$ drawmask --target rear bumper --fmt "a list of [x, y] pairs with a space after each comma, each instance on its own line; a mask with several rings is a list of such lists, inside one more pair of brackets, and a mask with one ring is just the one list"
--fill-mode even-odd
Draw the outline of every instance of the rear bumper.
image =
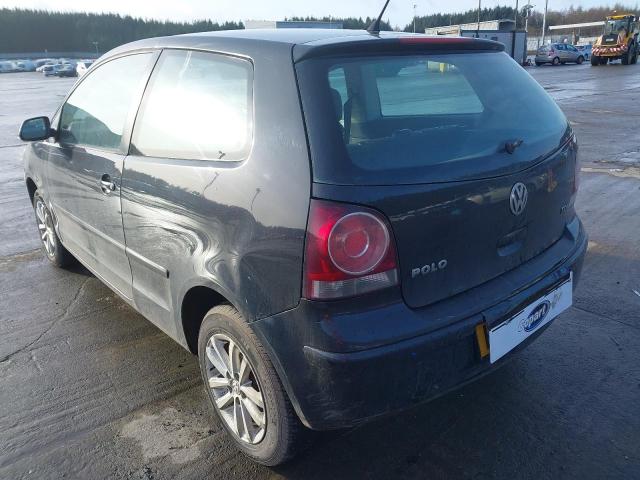
[[[573, 228], [555, 246], [517, 269], [474, 289], [433, 305], [418, 309], [409, 309], [399, 297], [399, 290], [379, 294], [368, 303], [361, 298], [357, 300], [322, 303], [303, 301], [293, 310], [251, 323], [270, 353], [272, 359], [299, 416], [308, 427], [321, 430], [348, 427], [377, 416], [396, 411], [438, 396], [495, 369], [507, 360], [511, 354], [492, 365], [486, 357], [481, 360], [475, 336], [475, 326], [485, 322], [489, 328], [499, 323], [518, 308], [538, 298], [542, 292], [556, 284], [573, 272], [575, 286], [578, 282], [587, 245], [587, 237], [577, 217]], [[542, 330], [515, 349], [525, 348]], [[559, 255], [559, 247], [564, 248], [564, 255]]]
[[625, 47], [619, 46], [615, 46], [611, 47], [601, 47], [592, 49], [592, 55], [600, 57], [612, 57], [617, 58], [621, 57], [626, 54], [628, 49], [624, 46]]

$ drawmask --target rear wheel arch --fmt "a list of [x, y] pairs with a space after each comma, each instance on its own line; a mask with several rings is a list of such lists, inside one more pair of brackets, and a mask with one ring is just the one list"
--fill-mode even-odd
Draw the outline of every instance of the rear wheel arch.
[[231, 303], [226, 297], [210, 286], [202, 285], [197, 285], [189, 288], [183, 296], [181, 304], [180, 313], [181, 323], [184, 335], [188, 348], [192, 353], [197, 355], [198, 351], [198, 338], [201, 325], [207, 313], [213, 308], [217, 306], [226, 304], [231, 305]]
[[[230, 296], [223, 294], [219, 288], [207, 282], [189, 287], [182, 299], [180, 310], [182, 327], [189, 351], [198, 356], [198, 344], [200, 329], [205, 317], [210, 310], [217, 306], [228, 305], [236, 309], [247, 323], [247, 318], [237, 306], [230, 300]], [[311, 427], [306, 418], [295, 395], [292, 387], [277, 356], [268, 342], [260, 334], [257, 328], [254, 332], [262, 344], [270, 359], [299, 418], [306, 427]]]

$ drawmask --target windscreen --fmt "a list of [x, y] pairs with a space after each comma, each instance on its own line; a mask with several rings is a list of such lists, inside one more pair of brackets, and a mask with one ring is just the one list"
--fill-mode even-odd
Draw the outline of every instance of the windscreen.
[[605, 27], [605, 33], [609, 34], [612, 33], [619, 34], [617, 33], [626, 32], [628, 25], [628, 19], [619, 19], [617, 20], [607, 20]]
[[[540, 160], [560, 146], [569, 133], [567, 121], [561, 111], [535, 80], [504, 53], [458, 53], [438, 55], [406, 55], [311, 59], [300, 63], [297, 68], [299, 83], [311, 150], [315, 182], [343, 184], [406, 184], [471, 179], [511, 173]], [[507, 145], [517, 145], [510, 153]]]

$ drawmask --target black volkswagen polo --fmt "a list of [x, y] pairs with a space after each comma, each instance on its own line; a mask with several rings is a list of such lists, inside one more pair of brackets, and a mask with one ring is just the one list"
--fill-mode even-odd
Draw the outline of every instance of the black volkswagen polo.
[[59, 267], [79, 260], [135, 308], [199, 358], [203, 380], [215, 411], [237, 446], [255, 460], [272, 466], [293, 456], [305, 426], [314, 429], [340, 429], [432, 398], [488, 372], [538, 335], [570, 305], [588, 240], [574, 209], [579, 173], [576, 139], [564, 115], [541, 87], [494, 42], [472, 39], [328, 30], [261, 31], [257, 30], [149, 39], [120, 47], [101, 58], [76, 85], [51, 121], [43, 116], [24, 123], [20, 137], [33, 142], [25, 152], [26, 179], [47, 257]]

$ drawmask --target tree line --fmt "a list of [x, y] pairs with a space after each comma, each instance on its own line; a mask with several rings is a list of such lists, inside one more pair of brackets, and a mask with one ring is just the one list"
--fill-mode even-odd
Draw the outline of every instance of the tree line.
[[[344, 18], [328, 17], [329, 16], [321, 17], [314, 17], [309, 16], [305, 17], [297, 17], [285, 18], [285, 21], [318, 21], [327, 22], [342, 23], [344, 29], [349, 29], [364, 30], [368, 28], [375, 19], [367, 16], [366, 18], [358, 17], [359, 18], [351, 17]], [[388, 22], [381, 20], [380, 27], [382, 31], [389, 31], [394, 30]]]
[[[112, 14], [75, 13], [12, 8], [1, 8], [0, 13], [0, 53], [52, 51], [91, 51], [97, 48], [101, 53], [122, 44], [144, 38], [198, 32], [245, 28], [242, 22], [225, 21], [221, 23], [210, 20], [186, 22], [159, 21]], [[567, 24], [600, 21], [612, 11], [638, 13], [638, 9], [617, 4], [612, 7], [570, 8], [562, 11], [550, 10], [547, 16], [547, 25]], [[417, 32], [424, 32], [425, 28], [476, 22], [478, 17], [478, 9], [471, 9], [464, 12], [440, 13], [416, 17], [415, 26]], [[346, 29], [366, 29], [374, 19], [369, 17], [332, 18], [334, 17], [292, 17], [284, 20], [341, 22]], [[515, 19], [516, 10], [508, 5], [481, 9], [480, 20]], [[531, 11], [529, 19], [529, 35], [540, 35], [542, 27], [542, 11]], [[414, 30], [414, 20], [412, 17], [403, 30], [409, 32]], [[524, 23], [523, 9], [518, 14], [518, 27], [522, 28]], [[393, 30], [387, 21], [381, 21], [381, 30]], [[582, 35], [598, 34], [599, 29], [583, 30]]]
[[2, 8], [0, 12], [0, 53], [55, 51], [59, 52], [72, 51], [94, 51], [97, 45], [98, 51], [103, 52], [125, 43], [144, 38], [207, 31], [238, 29], [245, 28], [241, 22], [225, 22], [221, 23], [204, 20], [190, 23], [150, 20], [112, 14], [74, 13]]

